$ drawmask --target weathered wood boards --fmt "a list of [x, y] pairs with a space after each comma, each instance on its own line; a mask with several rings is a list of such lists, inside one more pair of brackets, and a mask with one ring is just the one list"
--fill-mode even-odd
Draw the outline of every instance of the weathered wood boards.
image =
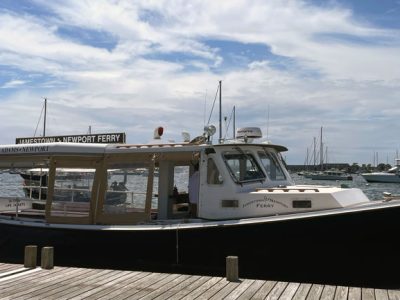
[[20, 265], [4, 264], [0, 263], [0, 299], [30, 299], [34, 298], [41, 299], [142, 299], [256, 299], [291, 299], [295, 300], [318, 299], [386, 299], [391, 300], [400, 298], [400, 290], [391, 290], [368, 288], [337, 286], [306, 283], [297, 283], [244, 279], [232, 283], [221, 277], [217, 277], [131, 271], [90, 269], [56, 267], [51, 270], [36, 268], [33, 274], [32, 269], [24, 268]]

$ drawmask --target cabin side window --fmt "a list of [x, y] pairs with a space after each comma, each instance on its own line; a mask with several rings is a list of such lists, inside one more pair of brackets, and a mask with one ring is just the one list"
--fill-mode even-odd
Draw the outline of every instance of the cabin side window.
[[[133, 212], [144, 212], [147, 194], [147, 188], [149, 172], [149, 168], [146, 166], [140, 166], [132, 167], [128, 165], [118, 165], [118, 168], [111, 168], [107, 170], [107, 186], [103, 208], [103, 213], [110, 214], [117, 214]], [[158, 171], [157, 168], [154, 172], [154, 182], [152, 195], [155, 195], [158, 187]], [[153, 196], [152, 203], [152, 207], [156, 207], [157, 203], [157, 199]]]
[[213, 159], [212, 158], [208, 158], [207, 167], [207, 183], [211, 185], [215, 185], [222, 184], [223, 182], [222, 177]]
[[265, 176], [252, 154], [242, 152], [244, 153], [224, 153], [223, 158], [234, 181], [239, 183], [253, 181], [264, 180]]
[[286, 179], [286, 177], [276, 157], [273, 155], [267, 152], [259, 152], [258, 154], [261, 161], [265, 169], [270, 180], [275, 181], [287, 180]]
[[90, 209], [90, 202], [94, 176], [94, 169], [80, 169], [76, 168], [74, 169], [56, 168], [55, 173], [54, 189], [53, 200], [51, 206], [51, 216], [64, 217], [88, 217]]

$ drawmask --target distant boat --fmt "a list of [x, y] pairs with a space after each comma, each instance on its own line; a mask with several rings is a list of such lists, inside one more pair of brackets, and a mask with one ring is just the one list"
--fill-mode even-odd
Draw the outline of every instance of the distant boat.
[[389, 171], [381, 172], [365, 173], [361, 174], [364, 179], [368, 182], [372, 182], [391, 183], [400, 183], [400, 159], [396, 159], [396, 166], [388, 170]]
[[313, 180], [351, 180], [353, 179], [352, 176], [342, 171], [338, 170], [327, 170], [325, 171], [311, 174], [310, 177]]
[[[94, 177], [95, 169], [67, 168], [59, 168], [55, 178], [56, 181], [55, 186], [56, 192], [54, 196], [58, 201], [89, 202], [91, 195], [87, 191]], [[20, 171], [18, 174], [23, 178], [23, 190], [26, 197], [35, 200], [47, 200], [49, 169], [47, 168], [32, 168], [34, 169], [29, 169], [24, 172]], [[106, 200], [107, 203], [122, 203], [126, 201], [125, 182], [113, 182], [108, 188], [108, 192]], [[113, 169], [112, 172], [116, 172]]]

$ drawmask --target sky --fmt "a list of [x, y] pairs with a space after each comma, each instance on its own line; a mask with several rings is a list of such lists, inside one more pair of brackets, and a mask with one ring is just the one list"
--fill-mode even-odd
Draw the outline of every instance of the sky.
[[48, 98], [46, 135], [87, 134], [90, 125], [92, 133], [125, 132], [129, 143], [144, 143], [152, 139], [154, 129], [161, 125], [164, 129], [164, 140], [182, 141], [181, 133], [186, 130], [192, 138], [202, 134], [204, 125], [211, 124], [218, 126], [218, 99], [213, 108], [219, 80], [222, 84], [223, 137], [232, 138], [232, 111], [235, 106], [237, 127], [260, 127], [266, 140], [286, 146], [289, 150], [284, 156], [288, 164], [304, 164], [308, 148], [311, 157], [314, 138], [319, 141], [322, 126], [324, 150], [328, 155], [328, 162], [369, 164], [376, 162], [392, 164], [400, 146], [399, 134], [400, 98], [400, 0], [194, 0], [190, 1], [180, 0], [53, 0], [1, 0], [0, 8], [0, 144], [14, 144], [16, 137], [40, 136], [43, 132], [42, 113], [44, 98]]

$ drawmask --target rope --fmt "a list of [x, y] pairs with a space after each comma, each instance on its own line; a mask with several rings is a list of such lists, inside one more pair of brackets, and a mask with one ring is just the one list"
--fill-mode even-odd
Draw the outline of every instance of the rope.
[[42, 108], [38, 122], [34, 133], [34, 137], [36, 137], [36, 133], [39, 125], [39, 123], [41, 120], [44, 108], [44, 104], [42, 107]]
[[210, 114], [207, 124], [208, 125], [209, 125], [212, 114], [215, 104], [219, 90], [219, 85], [218, 85], [214, 100]]

